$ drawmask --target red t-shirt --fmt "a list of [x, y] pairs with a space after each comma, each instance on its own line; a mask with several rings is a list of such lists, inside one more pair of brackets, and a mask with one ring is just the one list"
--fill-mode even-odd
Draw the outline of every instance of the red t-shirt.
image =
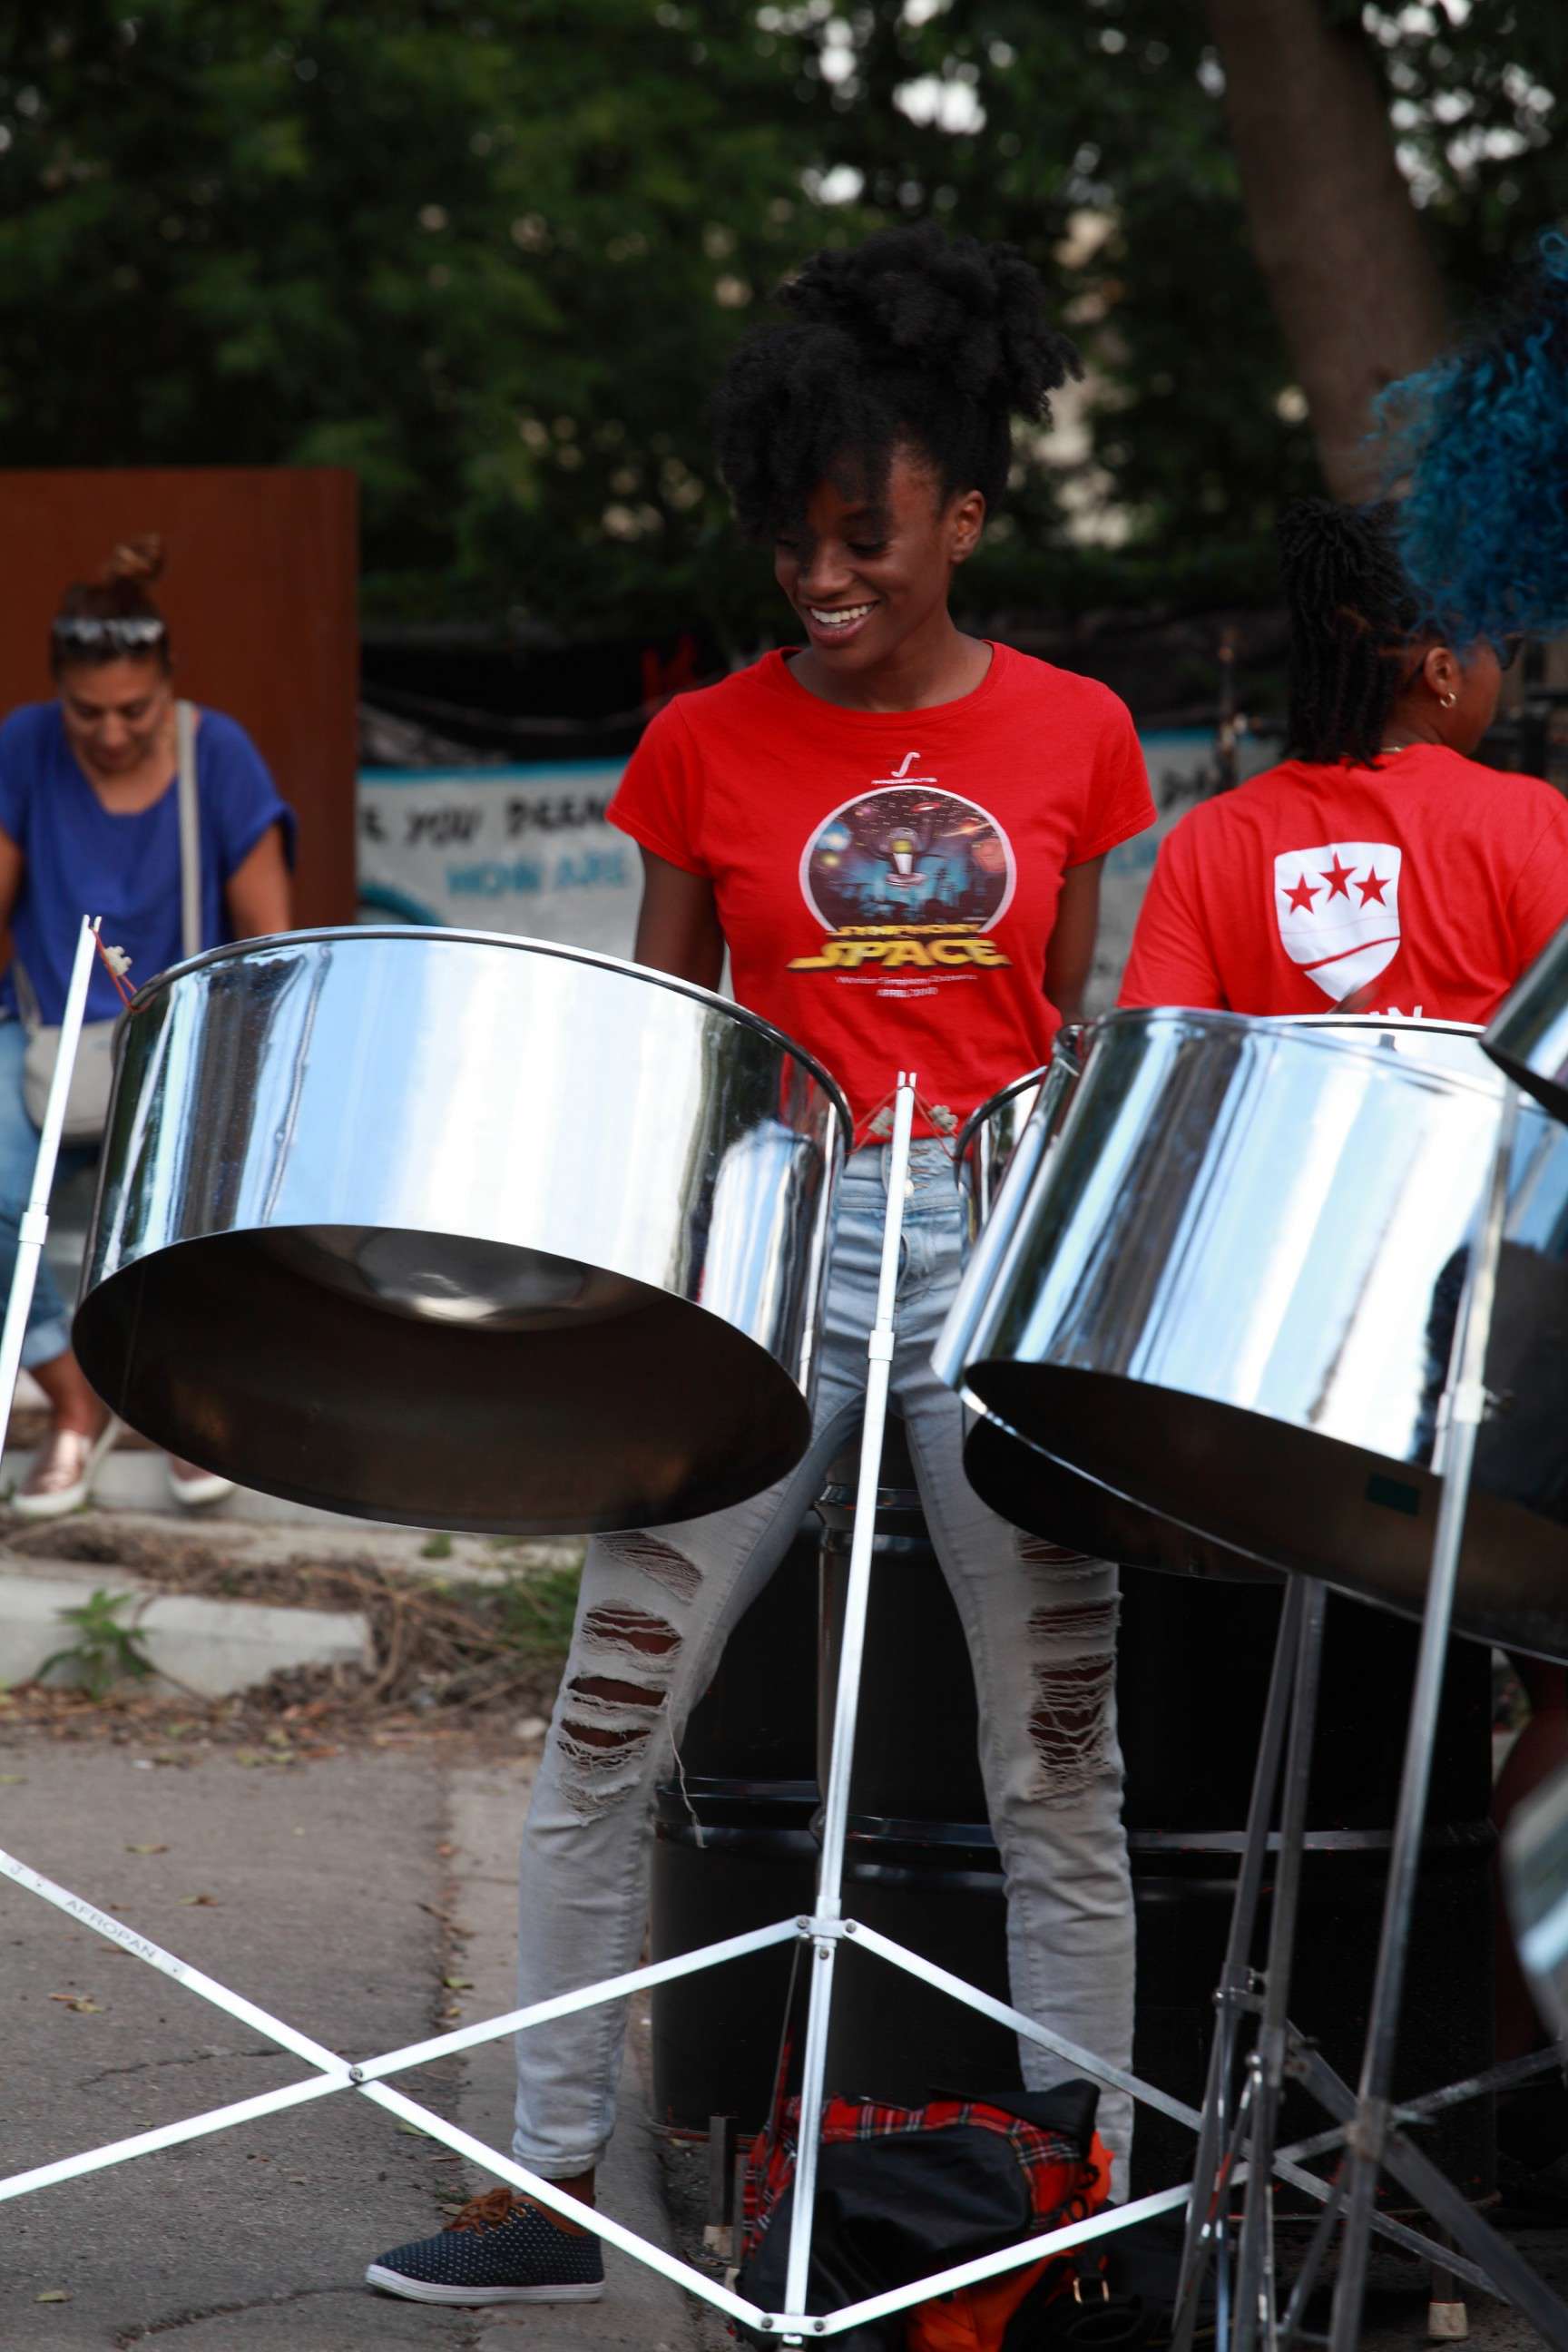
[[921, 1098], [936, 1114], [916, 1131], [949, 1129], [991, 1095], [1046, 1060], [1060, 1016], [1043, 993], [1045, 961], [1064, 873], [1148, 826], [1154, 816], [1139, 743], [1126, 708], [1102, 685], [996, 645], [985, 679], [971, 694], [935, 707], [892, 715], [846, 709], [810, 694], [776, 651], [716, 686], [676, 698], [649, 725], [610, 807], [610, 819], [658, 857], [712, 880], [737, 1001], [773, 1023], [823, 1061], [847, 1094], [858, 1127], [883, 1105], [900, 1068], [913, 1068]]
[[1568, 803], [1543, 781], [1489, 769], [1442, 747], [1419, 745], [1388, 756], [1378, 768], [1289, 761], [1187, 813], [1162, 846], [1137, 925], [1119, 1001], [1124, 1005], [1216, 1007], [1258, 1015], [1325, 1013], [1354, 994], [1353, 1010], [1483, 1024], [1568, 915]]

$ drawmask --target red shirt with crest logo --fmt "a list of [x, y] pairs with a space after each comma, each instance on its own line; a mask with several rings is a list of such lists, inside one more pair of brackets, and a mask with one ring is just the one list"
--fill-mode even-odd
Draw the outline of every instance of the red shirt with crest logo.
[[1324, 1013], [1351, 1000], [1349, 1010], [1482, 1024], [1568, 916], [1568, 803], [1544, 781], [1492, 770], [1440, 746], [1417, 745], [1386, 756], [1377, 768], [1288, 761], [1188, 812], [1162, 845], [1136, 929], [1119, 1000], [1122, 1005], [1215, 1007], [1258, 1016]]
[[784, 653], [773, 653], [717, 686], [678, 698], [650, 723], [609, 809], [611, 820], [659, 858], [711, 879], [737, 1001], [773, 1023], [823, 1062], [847, 1094], [858, 1129], [882, 1108], [900, 1068], [913, 1068], [923, 1106], [916, 1132], [948, 1131], [991, 1095], [1045, 1061], [1060, 1018], [1044, 993], [1045, 961], [1064, 873], [1147, 827], [1154, 818], [1139, 741], [1125, 707], [1101, 684], [995, 645], [985, 680], [966, 697], [913, 712], [872, 714], [827, 703], [797, 683]]

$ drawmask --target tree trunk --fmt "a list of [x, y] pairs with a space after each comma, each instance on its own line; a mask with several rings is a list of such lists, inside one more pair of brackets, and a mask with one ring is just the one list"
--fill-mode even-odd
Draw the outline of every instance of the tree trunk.
[[1363, 498], [1374, 486], [1374, 467], [1365, 444], [1374, 396], [1389, 383], [1432, 360], [1444, 341], [1443, 299], [1437, 269], [1395, 157], [1384, 89], [1358, 26], [1331, 24], [1318, 0], [1205, 0], [1209, 25], [1225, 69], [1226, 106], [1255, 248], [1306, 400], [1325, 478], [1337, 498]]

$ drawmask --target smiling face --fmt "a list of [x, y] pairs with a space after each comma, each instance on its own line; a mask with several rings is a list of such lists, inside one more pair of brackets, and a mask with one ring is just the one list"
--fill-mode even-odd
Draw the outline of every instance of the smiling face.
[[110, 778], [132, 774], [153, 756], [168, 716], [172, 694], [169, 673], [158, 656], [142, 656], [91, 664], [77, 663], [62, 667], [57, 682], [66, 735], [78, 757], [91, 773]]
[[934, 471], [917, 452], [902, 446], [893, 452], [882, 494], [872, 499], [849, 467], [816, 485], [799, 524], [774, 541], [774, 576], [805, 626], [809, 647], [825, 678], [850, 692], [855, 682], [919, 661], [922, 648], [934, 648], [952, 629], [946, 607], [952, 571], [977, 544], [984, 515], [984, 499], [977, 490], [961, 491], [944, 501]]

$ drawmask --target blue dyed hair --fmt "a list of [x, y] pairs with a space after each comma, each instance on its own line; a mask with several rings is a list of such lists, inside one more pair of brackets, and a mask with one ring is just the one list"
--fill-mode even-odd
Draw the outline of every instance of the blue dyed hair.
[[1568, 629], [1568, 236], [1553, 230], [1542, 239], [1529, 279], [1489, 327], [1444, 359], [1392, 386], [1379, 403], [1378, 418], [1389, 485], [1409, 478], [1399, 522], [1400, 551], [1426, 623], [1459, 646], [1484, 638], [1497, 644], [1518, 633], [1554, 635]]

